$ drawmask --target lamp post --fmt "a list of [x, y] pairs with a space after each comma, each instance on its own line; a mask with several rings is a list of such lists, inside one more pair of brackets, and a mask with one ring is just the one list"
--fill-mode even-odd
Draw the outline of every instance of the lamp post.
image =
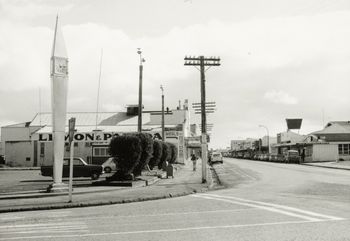
[[164, 121], [164, 90], [162, 85], [161, 84], [160, 88], [162, 92], [162, 121], [161, 125], [162, 131], [162, 140], [165, 141], [165, 129], [164, 124], [165, 126]]
[[263, 125], [259, 125], [259, 127], [265, 128], [267, 132], [267, 142], [268, 150], [268, 154], [270, 154], [270, 150], [269, 139], [269, 131], [267, 127]]
[[142, 82], [143, 66], [143, 62], [145, 62], [145, 60], [146, 59], [142, 58], [142, 52], [140, 48], [139, 47], [137, 53], [138, 53], [140, 57], [139, 74], [139, 96], [138, 113], [138, 132], [141, 133], [142, 131]]

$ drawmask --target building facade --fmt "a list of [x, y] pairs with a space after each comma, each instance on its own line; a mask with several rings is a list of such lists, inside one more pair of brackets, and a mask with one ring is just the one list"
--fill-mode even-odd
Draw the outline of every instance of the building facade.
[[[94, 113], [67, 113], [67, 118], [65, 150], [64, 156], [69, 157], [68, 128], [68, 120], [72, 117], [76, 117], [76, 131], [74, 135], [74, 156], [81, 157], [89, 163], [100, 164], [104, 162], [109, 156], [108, 148], [111, 138], [115, 135], [121, 135], [127, 133], [137, 132], [138, 117], [132, 113], [128, 112]], [[15, 125], [5, 126], [0, 129], [2, 133], [1, 138], [3, 150], [7, 165], [33, 167], [31, 166], [49, 165], [53, 163], [53, 143], [51, 113], [38, 113], [32, 121]], [[190, 133], [190, 122], [188, 108], [184, 107], [183, 109], [178, 108], [165, 113], [165, 140], [175, 144], [178, 148], [178, 162], [183, 164], [186, 157], [185, 139]], [[144, 111], [142, 115], [142, 131], [146, 133], [150, 133], [154, 139], [163, 139], [161, 128], [161, 111]]]

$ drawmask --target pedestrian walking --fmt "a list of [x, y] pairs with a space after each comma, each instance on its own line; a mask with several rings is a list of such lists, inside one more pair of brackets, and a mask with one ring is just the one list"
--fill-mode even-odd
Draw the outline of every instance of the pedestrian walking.
[[193, 171], [196, 171], [196, 163], [198, 158], [197, 157], [195, 154], [191, 154], [191, 160], [193, 163]]

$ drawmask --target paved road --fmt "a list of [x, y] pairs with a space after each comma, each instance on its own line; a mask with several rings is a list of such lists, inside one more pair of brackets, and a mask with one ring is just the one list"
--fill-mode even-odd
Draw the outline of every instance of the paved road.
[[183, 241], [190, 240], [279, 240], [350, 240], [350, 171], [327, 169], [307, 166], [281, 164], [232, 159], [225, 159], [223, 165], [218, 164], [217, 168], [222, 181], [228, 188], [220, 190], [178, 198], [128, 204], [72, 209], [0, 214], [0, 240], [179, 240]]

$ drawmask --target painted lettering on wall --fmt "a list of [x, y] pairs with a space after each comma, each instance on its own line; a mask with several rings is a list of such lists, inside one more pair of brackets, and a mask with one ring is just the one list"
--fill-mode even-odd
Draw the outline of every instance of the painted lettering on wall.
[[[73, 139], [74, 141], [79, 142], [105, 142], [110, 141], [110, 139], [115, 135], [119, 135], [115, 133], [75, 133]], [[40, 133], [39, 136], [38, 141], [43, 142], [50, 142], [53, 140], [53, 136], [52, 133]], [[69, 134], [66, 134], [65, 137], [65, 142], [68, 142], [69, 140]]]

